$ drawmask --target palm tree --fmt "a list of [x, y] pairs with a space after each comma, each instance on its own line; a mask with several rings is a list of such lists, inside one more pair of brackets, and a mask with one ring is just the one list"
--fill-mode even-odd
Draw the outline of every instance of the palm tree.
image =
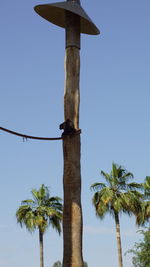
[[132, 177], [133, 179], [133, 174], [122, 167], [114, 163], [112, 165], [112, 169], [110, 173], [106, 173], [103, 171], [101, 171], [101, 174], [106, 181], [106, 183], [95, 183], [91, 185], [91, 188], [96, 191], [93, 197], [92, 201], [94, 205], [97, 216], [102, 220], [107, 213], [113, 216], [115, 220], [116, 228], [116, 232], [118, 252], [118, 257], [119, 267], [123, 267], [122, 252], [121, 241], [120, 230], [119, 213], [126, 213], [131, 216], [133, 210], [138, 209], [139, 205], [139, 198], [141, 198], [141, 194], [136, 190], [142, 186], [136, 183], [127, 183]]
[[37, 229], [39, 230], [40, 255], [40, 267], [44, 267], [43, 245], [43, 235], [50, 224], [60, 235], [61, 230], [62, 212], [62, 208], [61, 199], [58, 197], [50, 197], [50, 195], [48, 187], [47, 187], [42, 184], [39, 190], [34, 189], [31, 191], [33, 198], [34, 199], [28, 199], [21, 202], [21, 206], [18, 209], [16, 213], [17, 221], [21, 226], [26, 226], [27, 230], [32, 233], [33, 232]]

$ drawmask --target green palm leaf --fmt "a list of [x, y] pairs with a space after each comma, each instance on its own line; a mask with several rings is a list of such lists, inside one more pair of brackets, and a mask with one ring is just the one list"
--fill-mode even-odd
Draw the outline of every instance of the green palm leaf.
[[106, 187], [107, 186], [103, 183], [96, 183], [92, 184], [90, 188], [94, 190], [100, 190]]

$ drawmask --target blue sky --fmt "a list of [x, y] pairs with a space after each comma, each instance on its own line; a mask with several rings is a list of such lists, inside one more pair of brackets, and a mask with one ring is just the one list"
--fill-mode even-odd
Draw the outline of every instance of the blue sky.
[[[82, 131], [82, 200], [84, 224], [84, 243], [83, 250], [84, 258], [88, 263], [89, 267], [117, 267], [117, 252], [115, 234], [115, 227], [113, 219], [108, 216], [102, 222], [95, 217], [94, 210], [91, 203], [92, 193], [89, 188], [92, 183], [100, 180], [100, 170], [109, 171], [113, 161], [122, 165], [134, 174], [138, 182], [143, 181], [146, 175], [150, 175], [149, 153], [150, 149], [150, 122], [149, 118], [150, 110], [149, 100], [150, 96], [150, 37], [149, 33], [150, 23], [150, 2], [137, 0], [91, 1], [82, 0], [82, 5], [86, 11], [101, 31], [101, 35], [95, 36], [82, 35], [81, 50], [81, 73], [80, 84], [81, 94], [80, 117], [80, 127]], [[0, 50], [0, 126], [31, 135], [44, 136], [60, 136], [59, 124], [63, 122], [64, 57], [65, 52], [64, 43], [64, 30], [53, 25], [44, 20], [34, 12], [33, 7], [38, 4], [47, 2], [28, 0], [2, 0], [0, 10], [0, 31], [1, 35]], [[31, 235], [25, 229], [21, 229], [16, 222], [15, 213], [22, 200], [30, 197], [30, 189], [39, 187], [42, 183], [50, 187], [51, 193], [63, 197], [62, 183], [63, 167], [62, 146], [61, 141], [54, 142], [30, 141], [25, 142], [20, 138], [1, 132], [0, 137], [0, 152], [1, 190], [0, 198], [1, 208], [0, 233], [0, 267], [31, 267], [39, 264], [38, 233]], [[58, 237], [54, 231], [49, 229], [45, 236], [45, 266], [50, 267], [56, 261], [62, 259], [62, 237]], [[136, 232], [135, 219], [121, 216], [121, 226], [123, 253], [132, 246], [140, 237]], [[124, 266], [131, 267], [131, 256], [124, 257]]]

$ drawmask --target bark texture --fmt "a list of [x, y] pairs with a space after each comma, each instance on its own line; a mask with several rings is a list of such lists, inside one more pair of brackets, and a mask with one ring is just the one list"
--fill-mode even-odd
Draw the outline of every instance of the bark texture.
[[[64, 252], [63, 259], [63, 267], [83, 267], [82, 248], [82, 219], [81, 196], [81, 179], [80, 156], [80, 135], [72, 135], [70, 136], [65, 136], [63, 143], [64, 165], [64, 174], [63, 178], [64, 190], [64, 200], [63, 223]], [[74, 126], [77, 130], [79, 127], [79, 101], [80, 103], [79, 87], [80, 58], [79, 50], [77, 47], [66, 47], [65, 68], [66, 77], [65, 81], [64, 104], [65, 120], [70, 119], [74, 124]]]
[[119, 217], [118, 213], [115, 213], [115, 217], [116, 229], [117, 246], [118, 250], [118, 259], [119, 267], [123, 267], [122, 252], [121, 241], [120, 228]]
[[43, 246], [43, 235], [42, 231], [39, 230], [39, 236], [40, 250], [40, 267], [44, 267], [44, 259]]

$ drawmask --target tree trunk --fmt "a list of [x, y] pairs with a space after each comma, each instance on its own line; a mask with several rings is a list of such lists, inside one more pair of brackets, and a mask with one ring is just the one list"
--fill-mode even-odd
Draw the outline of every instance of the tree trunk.
[[43, 245], [43, 232], [39, 230], [39, 236], [40, 250], [40, 267], [44, 267], [44, 258]]
[[123, 267], [122, 252], [121, 241], [120, 228], [119, 217], [118, 213], [115, 213], [115, 217], [116, 229], [117, 246], [118, 250], [118, 259], [119, 267]]
[[[64, 167], [63, 183], [64, 185], [64, 200], [63, 223], [63, 236], [64, 242], [63, 267], [83, 267], [82, 248], [82, 219], [81, 196], [81, 179], [80, 156], [80, 135], [76, 134], [77, 135], [64, 136], [63, 143]], [[68, 20], [66, 32], [66, 47], [65, 68], [66, 78], [65, 82], [64, 101], [64, 106], [65, 120], [69, 119], [73, 122], [75, 129], [79, 129], [79, 104], [80, 100], [79, 89], [80, 59], [80, 53], [79, 49], [80, 45], [80, 31], [79, 18], [71, 13], [67, 15]], [[76, 23], [74, 28], [74, 22]]]

